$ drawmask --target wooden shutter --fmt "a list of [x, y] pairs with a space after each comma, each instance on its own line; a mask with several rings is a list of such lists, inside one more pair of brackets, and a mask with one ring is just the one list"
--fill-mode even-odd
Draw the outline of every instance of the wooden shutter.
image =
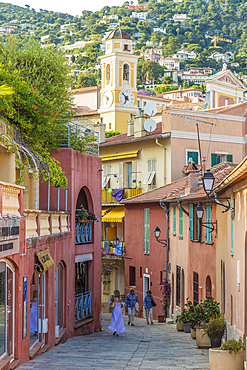
[[190, 204], [189, 207], [189, 239], [192, 240], [194, 239], [194, 216], [193, 218], [194, 214], [194, 209], [193, 204]]
[[227, 154], [227, 161], [229, 162], [233, 162], [233, 155], [229, 154]]
[[197, 219], [197, 240], [200, 241], [200, 227], [201, 227], [199, 219]]
[[173, 235], [176, 235], [176, 206], [173, 206]]
[[124, 181], [123, 177], [124, 171], [124, 164], [125, 163], [121, 162], [119, 164], [119, 187], [120, 189], [124, 187]]
[[211, 166], [215, 166], [217, 163], [218, 155], [214, 153], [211, 153]]
[[[137, 161], [132, 161], [132, 181], [135, 180], [137, 180], [137, 172], [136, 174], [137, 170]], [[133, 185], [135, 184], [134, 182]]]
[[190, 151], [188, 151], [187, 154], [187, 162], [189, 165], [189, 158], [193, 158], [192, 159], [195, 164], [198, 164], [198, 152]]
[[179, 211], [179, 238], [183, 238], [183, 212], [180, 208]]
[[144, 254], [149, 254], [150, 250], [149, 244], [150, 232], [150, 212], [149, 208], [145, 208], [144, 211]]
[[206, 226], [208, 226], [206, 229], [206, 243], [212, 243], [212, 233], [210, 229], [208, 227], [212, 227], [212, 209], [211, 204], [206, 204]]

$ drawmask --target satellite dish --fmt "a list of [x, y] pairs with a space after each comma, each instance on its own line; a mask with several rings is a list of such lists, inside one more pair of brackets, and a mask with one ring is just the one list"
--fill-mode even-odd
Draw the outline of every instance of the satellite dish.
[[148, 132], [153, 132], [156, 128], [156, 122], [152, 119], [147, 119], [144, 121], [144, 125], [143, 125], [145, 130]]
[[156, 105], [152, 102], [150, 102], [144, 107], [145, 113], [149, 116], [153, 116], [157, 113], [157, 109]]

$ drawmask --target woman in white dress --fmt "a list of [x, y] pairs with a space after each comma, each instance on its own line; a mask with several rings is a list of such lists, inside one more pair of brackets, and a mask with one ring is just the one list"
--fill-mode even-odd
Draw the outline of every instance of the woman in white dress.
[[112, 334], [117, 336], [125, 331], [125, 328], [123, 319], [122, 308], [124, 303], [121, 299], [120, 294], [121, 293], [117, 290], [114, 291], [114, 296], [111, 300], [110, 302], [110, 306], [109, 306], [112, 311], [111, 319], [111, 323], [109, 327], [107, 328], [114, 332]]

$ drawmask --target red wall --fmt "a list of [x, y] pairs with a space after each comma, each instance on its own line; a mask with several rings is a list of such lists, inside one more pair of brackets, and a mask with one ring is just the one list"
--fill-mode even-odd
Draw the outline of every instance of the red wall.
[[[153, 231], [157, 225], [161, 231], [160, 239], [166, 239], [166, 215], [164, 210], [160, 207], [159, 203], [148, 203], [146, 204], [141, 204], [125, 205], [125, 250], [126, 254], [125, 261], [125, 296], [129, 293], [130, 289], [129, 280], [129, 266], [134, 266], [136, 269], [136, 284], [135, 291], [138, 296], [140, 304], [140, 309], [139, 316], [143, 318], [143, 300], [146, 292], [143, 292], [143, 278], [140, 277], [140, 267], [142, 267], [142, 275], [146, 273], [146, 269], [148, 269], [148, 275], [150, 275], [150, 282], [153, 284], [150, 287], [155, 301], [157, 305], [153, 310], [154, 319], [157, 319], [157, 315], [163, 313], [161, 302], [162, 296], [160, 292], [160, 273], [162, 270], [163, 278], [165, 278], [166, 261], [166, 248], [161, 244], [156, 241]], [[150, 254], [145, 256], [144, 252], [144, 208], [150, 208]]]

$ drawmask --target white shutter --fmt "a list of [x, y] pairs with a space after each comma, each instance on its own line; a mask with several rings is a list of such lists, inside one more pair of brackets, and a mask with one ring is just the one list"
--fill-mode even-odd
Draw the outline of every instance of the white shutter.
[[124, 164], [125, 163], [121, 162], [119, 164], [119, 188], [123, 188], [124, 186], [124, 181], [123, 177], [124, 171]]
[[143, 182], [143, 184], [148, 184], [149, 182], [149, 177], [151, 176], [151, 172], [148, 172]]
[[137, 179], [137, 161], [132, 161], [132, 181]]
[[153, 171], [149, 174], [151, 175], [149, 176], [147, 184], [150, 185], [151, 185], [153, 180], [156, 173], [157, 172]]

